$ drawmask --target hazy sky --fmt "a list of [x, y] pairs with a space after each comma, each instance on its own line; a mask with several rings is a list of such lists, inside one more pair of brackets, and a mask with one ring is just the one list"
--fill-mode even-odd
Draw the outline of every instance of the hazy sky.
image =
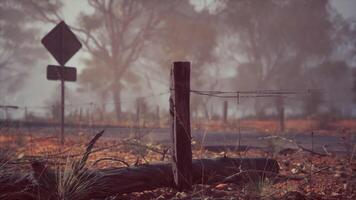
[[356, 16], [356, 0], [331, 0], [332, 5], [341, 13], [343, 14], [345, 18], [348, 18]]
[[[22, 90], [17, 93], [17, 94], [5, 97], [0, 103], [7, 104], [25, 106], [33, 106], [44, 105], [46, 99], [48, 99], [56, 93], [56, 88], [58, 88], [58, 82], [46, 80], [46, 66], [49, 64], [56, 64], [55, 60], [48, 53], [48, 59], [38, 63], [39, 64], [32, 69], [31, 75], [29, 79], [26, 83]], [[65, 5], [63, 12], [63, 16], [65, 20], [68, 24], [75, 24], [77, 16], [81, 12], [92, 12], [92, 10], [87, 4], [87, 0], [63, 0]], [[336, 8], [345, 18], [356, 17], [356, 0], [331, 0], [332, 6]], [[69, 66], [73, 66], [77, 67], [79, 71], [84, 67], [81, 60], [85, 54], [83, 51], [79, 51], [66, 65]], [[208, 2], [211, 0], [192, 0], [192, 2], [200, 7], [205, 3], [203, 2]], [[52, 27], [50, 26], [45, 26], [43, 32], [48, 32]], [[76, 83], [68, 83], [67, 85], [72, 88], [75, 88]], [[34, 109], [30, 111], [37, 112], [41, 112], [41, 109]], [[19, 110], [16, 115], [22, 115], [23, 111]], [[1, 111], [0, 116], [1, 118]]]

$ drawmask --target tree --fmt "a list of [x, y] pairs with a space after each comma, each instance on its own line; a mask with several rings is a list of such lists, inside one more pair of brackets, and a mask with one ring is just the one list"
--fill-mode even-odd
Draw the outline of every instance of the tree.
[[170, 5], [159, 1], [129, 0], [124, 1], [102, 0], [90, 0], [89, 5], [94, 8], [94, 14], [82, 14], [79, 20], [80, 28], [74, 29], [83, 34], [82, 39], [88, 52], [93, 56], [86, 60], [87, 66], [84, 70], [82, 75], [83, 81], [91, 89], [101, 93], [108, 91], [114, 101], [117, 118], [120, 118], [121, 110], [121, 105], [120, 101], [122, 88], [126, 86], [128, 82], [136, 82], [135, 72], [131, 70], [138, 60], [143, 50], [147, 45], [155, 32], [158, 28], [162, 20], [159, 13], [164, 11], [170, 7]]
[[314, 116], [318, 114], [320, 106], [323, 100], [323, 94], [320, 92], [311, 92], [311, 93], [307, 95], [304, 99], [304, 107], [303, 112], [304, 110], [304, 115], [307, 117]]
[[[166, 74], [168, 74], [173, 61], [186, 60], [192, 62], [191, 69], [191, 77], [195, 77], [191, 81], [191, 86], [196, 89], [214, 90], [218, 85], [218, 75], [221, 67], [216, 64], [216, 57], [213, 51], [217, 45], [218, 29], [216, 25], [216, 20], [212, 14], [206, 11], [197, 12], [189, 1], [180, 1], [180, 3], [176, 5], [176, 9], [166, 14], [160, 31], [159, 38], [160, 41], [158, 45], [162, 52], [157, 57], [157, 54], [155, 55]], [[198, 114], [198, 108], [201, 107], [206, 118], [210, 117], [208, 106], [210, 98], [195, 95], [191, 97], [191, 106], [194, 114]]]
[[[212, 49], [216, 46], [215, 39], [217, 32], [213, 26], [213, 22], [209, 13], [196, 13], [188, 0], [181, 1], [120, 1], [115, 3], [111, 3], [106, 1], [92, 1], [90, 5], [96, 9], [93, 15], [82, 15], [80, 20], [81, 28], [77, 30], [84, 33], [88, 41], [87, 48], [93, 57], [86, 60], [86, 64], [87, 68], [83, 71], [81, 78], [84, 84], [88, 84], [89, 88], [98, 92], [102, 98], [112, 95], [115, 102], [117, 117], [121, 111], [120, 100], [120, 92], [124, 87], [135, 86], [139, 88], [139, 73], [133, 70], [136, 65], [138, 65], [137, 61], [146, 59], [157, 60], [159, 64], [163, 69], [168, 78], [168, 71], [172, 61], [177, 60], [193, 60], [192, 74], [195, 78], [192, 84], [198, 87], [203, 85], [203, 79], [208, 80], [203, 76], [208, 74], [202, 70], [203, 65], [213, 60], [212, 53]], [[149, 78], [153, 79], [154, 76], [162, 77], [162, 72], [157, 68], [147, 67], [151, 69]], [[111, 44], [110, 48], [106, 48], [106, 44]], [[120, 11], [115, 13], [111, 10]]]
[[[243, 85], [245, 81], [250, 82], [247, 89], [291, 89], [308, 87], [308, 83], [304, 78], [304, 70], [312, 65], [321, 63], [331, 52], [333, 45], [333, 38], [331, 37], [334, 31], [334, 27], [331, 18], [330, 6], [328, 1], [322, 0], [309, 1], [309, 0], [292, 1], [278, 0], [270, 0], [260, 1], [256, 0], [246, 1], [237, 1], [231, 0], [227, 2], [225, 11], [221, 14], [227, 25], [230, 30], [230, 37], [234, 37], [236, 44], [236, 54], [238, 54], [240, 63], [246, 63], [237, 67], [238, 74], [237, 86]], [[265, 107], [262, 101], [256, 100], [255, 105], [256, 114], [263, 114]]]
[[[347, 107], [351, 105], [352, 99], [352, 94], [351, 90], [352, 86], [352, 71], [350, 66], [344, 61], [337, 60], [335, 61], [331, 60], [327, 60], [318, 66], [312, 69], [308, 69], [308, 76], [311, 81], [313, 85], [317, 85], [321, 88], [324, 89], [321, 94], [323, 98], [324, 104], [328, 110], [330, 114], [335, 115], [333, 116], [342, 114], [343, 110], [342, 109]], [[308, 102], [308, 98], [306, 104], [307, 105], [312, 102]], [[318, 96], [315, 97], [318, 98]]]
[[[142, 0], [88, 0], [88, 5], [93, 8], [94, 13], [81, 13], [78, 22], [78, 26], [71, 26], [72, 30], [79, 34], [81, 40], [90, 56], [85, 61], [86, 66], [81, 75], [81, 84], [83, 88], [95, 92], [105, 99], [110, 97], [114, 100], [115, 114], [119, 120], [121, 113], [121, 92], [128, 82], [135, 82], [135, 74], [132, 69], [139, 59], [142, 52], [149, 42], [155, 30], [159, 27], [161, 20], [159, 13], [168, 11], [172, 6], [172, 2], [168, 3], [157, 0], [148, 1]], [[30, 4], [37, 9], [39, 18], [47, 22], [58, 23], [62, 18], [60, 12], [60, 1], [55, 1], [38, 0], [40, 1], [30, 0]]]
[[36, 33], [39, 29], [34, 26], [30, 26], [31, 21], [28, 13], [34, 12], [17, 0], [2, 0], [0, 3], [0, 83], [1, 85], [0, 92], [11, 93], [16, 92], [22, 85], [31, 67], [41, 55], [41, 51], [38, 44], [36, 42], [37, 40]]

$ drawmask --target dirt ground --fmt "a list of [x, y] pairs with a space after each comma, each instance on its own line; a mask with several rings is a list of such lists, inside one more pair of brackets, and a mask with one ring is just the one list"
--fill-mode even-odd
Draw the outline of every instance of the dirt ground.
[[[350, 132], [356, 132], [356, 120], [354, 119], [337, 120], [323, 121], [319, 119], [285, 119], [285, 132], [304, 133], [308, 132], [317, 131], [320, 133], [332, 135], [337, 135], [345, 131]], [[196, 121], [192, 124], [193, 128], [198, 128], [211, 131], [234, 131], [239, 127], [244, 130], [253, 130], [260, 133], [272, 134], [279, 133], [280, 126], [278, 119], [263, 120], [251, 119], [244, 119], [239, 122], [236, 120], [231, 120], [226, 123], [216, 120], [212, 120], [208, 121], [204, 120], [200, 121]]]
[[[270, 157], [276, 159], [280, 166], [281, 177], [263, 180], [257, 182], [253, 181], [243, 185], [238, 185], [233, 183], [209, 185], [194, 185], [192, 191], [179, 192], [170, 188], [161, 188], [154, 190], [121, 195], [111, 199], [219, 199], [351, 199], [356, 199], [356, 159], [353, 152], [341, 156], [331, 155], [318, 155], [303, 150], [287, 149], [281, 149], [267, 152], [260, 150], [234, 151], [224, 151], [212, 152], [198, 146], [193, 146], [193, 158], [213, 158], [225, 156], [230, 157]], [[56, 137], [46, 135], [46, 133], [14, 133], [0, 134], [0, 161], [6, 162], [8, 167], [14, 167], [19, 168], [25, 172], [30, 170], [30, 161], [40, 159], [54, 165], [63, 165], [70, 160], [79, 159], [90, 139], [86, 134], [73, 135], [67, 138], [65, 146], [59, 145]], [[95, 146], [87, 164], [87, 168], [104, 168], [123, 167], [159, 161], [169, 161], [169, 147], [158, 144], [143, 144], [138, 140], [132, 139], [109, 141], [99, 141]]]

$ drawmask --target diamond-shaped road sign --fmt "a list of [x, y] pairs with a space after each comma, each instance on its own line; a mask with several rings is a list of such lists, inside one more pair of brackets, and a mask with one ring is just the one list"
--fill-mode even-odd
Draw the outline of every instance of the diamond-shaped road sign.
[[65, 92], [64, 81], [76, 81], [76, 69], [72, 67], [65, 67], [64, 65], [82, 46], [80, 42], [75, 35], [65, 23], [64, 20], [58, 24], [43, 38], [41, 42], [45, 47], [53, 56], [61, 66], [48, 65], [47, 70], [47, 80], [61, 80], [61, 143], [64, 144], [64, 132], [65, 110]]
[[57, 61], [59, 64], [63, 66], [78, 50], [82, 47], [82, 45], [75, 35], [65, 23], [64, 20], [57, 25], [43, 38], [41, 42]]
[[51, 65], [48, 65], [47, 68], [47, 79], [50, 80], [60, 80], [63, 78], [64, 81], [70, 81], [75, 82], [77, 78], [77, 72], [76, 68], [72, 67], [67, 67]]

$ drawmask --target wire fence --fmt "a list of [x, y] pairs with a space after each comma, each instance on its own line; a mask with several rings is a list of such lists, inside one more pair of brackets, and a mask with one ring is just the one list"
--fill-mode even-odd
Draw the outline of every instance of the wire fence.
[[[156, 122], [163, 119], [163, 124], [169, 123], [168, 101], [168, 96], [172, 90], [164, 90], [164, 91], [143, 96], [123, 97], [119, 102], [109, 101], [99, 101], [77, 102], [73, 103], [69, 102], [65, 103], [66, 121], [69, 122], [98, 123], [114, 123], [119, 122], [115, 112], [115, 107], [118, 103], [123, 109], [121, 120], [131, 121], [131, 124], [141, 120], [145, 123], [149, 121]], [[217, 100], [211, 101], [208, 99], [201, 103], [209, 104], [208, 109], [209, 115], [204, 114], [205, 111], [201, 107], [192, 111], [192, 120], [208, 120], [213, 119], [223, 121], [223, 104], [216, 105], [220, 98], [224, 101], [236, 101], [236, 105], [230, 105], [228, 111], [229, 115], [228, 118], [233, 119], [241, 118], [244, 116], [248, 118], [253, 116], [253, 105], [239, 106], [241, 100], [254, 100], [258, 99], [270, 105], [270, 108], [277, 109], [276, 105], [270, 104], [273, 102], [278, 103], [279, 99], [293, 100], [288, 103], [282, 103], [292, 109], [294, 108], [288, 104], [298, 105], [298, 102], [304, 103], [309, 100], [304, 98], [314, 94], [324, 95], [328, 91], [321, 89], [296, 89], [274, 90], [238, 90], [234, 91], [220, 90], [201, 90], [191, 89], [190, 94], [202, 97], [214, 98]], [[59, 117], [59, 104], [57, 105], [28, 105], [16, 106], [16, 110], [11, 108], [7, 110], [3, 109], [2, 118], [7, 119], [8, 113], [15, 112], [18, 119], [22, 116], [22, 120], [44, 120], [56, 122]], [[272, 112], [272, 115], [278, 115], [278, 110]], [[166, 105], [161, 97], [167, 98]], [[143, 108], [139, 108], [139, 103], [143, 103]]]
[[[199, 133], [203, 133], [203, 142], [207, 132], [214, 133], [214, 131], [222, 131], [227, 134], [221, 139], [208, 139], [214, 142], [228, 144], [235, 143], [241, 146], [241, 141], [245, 142], [241, 135], [253, 130], [259, 133], [275, 134], [280, 132], [278, 119], [273, 121], [255, 121], [231, 115], [231, 112], [237, 111], [243, 109], [244, 105], [239, 105], [240, 100], [252, 100], [256, 99], [267, 100], [274, 100], [279, 98], [297, 100], [306, 100], [302, 98], [313, 94], [323, 94], [328, 93], [324, 90], [320, 89], [271, 90], [242, 90], [232, 91], [210, 90], [201, 90], [191, 89], [189, 94], [204, 97], [216, 98], [218, 101], [222, 100], [226, 101], [231, 100], [236, 101], [234, 106], [229, 107], [230, 119], [227, 123], [223, 123], [223, 117], [215, 121], [208, 119], [191, 118], [192, 122], [192, 130], [200, 130]], [[122, 124], [116, 124], [113, 112], [106, 119], [111, 118], [111, 121], [101, 121], [97, 115], [95, 120], [92, 115], [97, 111], [95, 106], [104, 105], [113, 106], [118, 103], [123, 104], [135, 104], [138, 99], [149, 101], [157, 101], [159, 97], [164, 97], [168, 100], [168, 96], [173, 90], [166, 90], [161, 92], [143, 96], [129, 97], [123, 98], [118, 102], [109, 101], [105, 102], [95, 101], [71, 103], [66, 103], [66, 125], [74, 124], [79, 126], [68, 126], [67, 133], [90, 132], [94, 133], [97, 128], [95, 125], [111, 125], [112, 121], [114, 125], [123, 125], [130, 128], [129, 131], [141, 136], [141, 135], [158, 137], [150, 132], [157, 131], [156, 127], [160, 128], [169, 126], [169, 112], [164, 112], [166, 115], [158, 116], [161, 111], [157, 111], [151, 107], [148, 114], [143, 112], [139, 116], [136, 110], [131, 110], [123, 114], [129, 115]], [[36, 116], [47, 116], [45, 117], [39, 117], [38, 120], [47, 120], [50, 122], [58, 123], [58, 119], [52, 118], [50, 111], [54, 107], [50, 105], [28, 105], [26, 106], [17, 106], [18, 110], [26, 111]], [[308, 121], [308, 123], [303, 122], [303, 125], [298, 122], [293, 122], [289, 124], [289, 128], [298, 128], [295, 130], [302, 130], [306, 132], [313, 130], [317, 126], [318, 122]], [[121, 130], [113, 128], [111, 132], [120, 133], [120, 137], [126, 137], [127, 129]], [[46, 132], [52, 132], [55, 134], [59, 131], [58, 126], [46, 127]], [[168, 137], [167, 134], [163, 134], [157, 133], [160, 139]], [[22, 125], [21, 130], [24, 128], [30, 132], [30, 128]], [[33, 126], [33, 130], [38, 132], [38, 127]], [[213, 104], [213, 106], [220, 108], [223, 104], [219, 105]], [[4, 133], [9, 131], [4, 131], [4, 127], [0, 127]], [[81, 108], [87, 108], [82, 111]]]
[[[248, 90], [236, 91], [229, 91], [207, 90], [190, 90], [191, 93], [197, 95], [213, 97], [225, 99], [229, 99], [248, 98], [252, 99], [257, 98], [269, 98], [284, 97], [286, 98], [298, 95], [301, 96], [301, 95], [305, 96], [314, 93], [325, 93], [325, 91], [320, 89], [300, 89], [298, 90], [254, 90], [246, 91]], [[124, 98], [120, 99], [121, 100], [117, 102], [109, 101], [105, 102], [101, 101], [95, 101], [76, 103], [67, 103], [64, 105], [68, 108], [73, 107], [81, 107], [97, 105], [112, 105], [126, 103], [131, 103], [136, 100], [139, 99], [143, 100], [162, 96], [170, 94], [170, 90], [158, 93], [145, 96], [140, 96]], [[53, 105], [23, 105], [21, 106], [17, 106], [13, 109], [49, 109], [53, 107]], [[14, 106], [6, 106], [10, 109]]]
[[[74, 119], [90, 118], [92, 122], [95, 118], [90, 116], [97, 112], [101, 112], [99, 117], [102, 121], [104, 117], [101, 115], [107, 115], [107, 107], [111, 110], [115, 109], [115, 106], [126, 104], [125, 107], [131, 103], [131, 107], [136, 108], [136, 115], [132, 108], [128, 114], [126, 111], [126, 115], [132, 115], [129, 117], [125, 117], [134, 120], [139, 118], [137, 112], [139, 112], [137, 106], [139, 100], [142, 104], [143, 100], [146, 105], [145, 112], [149, 112], [154, 113], [159, 117], [161, 111], [157, 107], [147, 106], [148, 101], [157, 101], [155, 102], [150, 102], [152, 106], [155, 104], [159, 106], [161, 104], [161, 100], [156, 98], [170, 94], [171, 90], [172, 89], [164, 91], [158, 93], [141, 96], [121, 98], [119, 102], [109, 101], [104, 102], [102, 101], [78, 102], [74, 103], [66, 103], [65, 106], [66, 113]], [[191, 89], [189, 93], [204, 97], [203, 96], [227, 100], [231, 99], [235, 99], [239, 104], [241, 99], [266, 99], [286, 98], [294, 100], [304, 100], [300, 96], [305, 96], [317, 93], [321, 94], [326, 92], [320, 89], [316, 89], [272, 90], [242, 90], [232, 91], [210, 90], [199, 90]], [[8, 116], [8, 113], [16, 109], [17, 113], [22, 112], [26, 121], [29, 116], [33, 118], [43, 116], [56, 117], [51, 115], [55, 115], [56, 111], [58, 111], [60, 105], [24, 105], [22, 106], [4, 106], [2, 107], [6, 114], [4, 115], [7, 120]], [[52, 118], [51, 120], [56, 120]]]

